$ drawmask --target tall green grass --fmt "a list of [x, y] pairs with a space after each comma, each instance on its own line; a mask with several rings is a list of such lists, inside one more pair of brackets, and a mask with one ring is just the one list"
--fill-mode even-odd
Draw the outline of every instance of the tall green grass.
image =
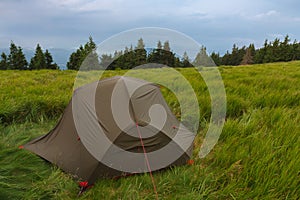
[[[192, 165], [178, 167], [154, 173], [154, 177], [160, 199], [300, 199], [300, 193], [300, 95], [300, 62], [291, 62], [237, 67], [220, 67], [227, 94], [227, 117], [224, 128], [218, 143], [210, 154], [203, 159], [199, 159], [197, 155], [207, 128], [210, 117], [210, 100], [206, 85], [199, 74], [193, 69], [178, 69], [189, 80], [196, 93], [201, 111], [199, 133], [196, 138], [193, 158], [196, 162]], [[47, 162], [25, 150], [18, 149], [18, 146], [23, 144], [40, 135], [44, 134], [52, 129], [71, 97], [76, 71], [0, 71], [0, 93], [0, 116], [2, 122], [0, 126], [0, 199], [72, 199], [77, 198], [78, 187], [71, 177]], [[82, 195], [79, 199], [155, 199], [149, 174], [145, 174], [113, 180], [99, 180], [94, 187]], [[180, 118], [180, 107], [174, 94], [166, 88], [162, 87], [162, 91], [173, 112]], [[163, 69], [150, 69], [146, 71], [138, 70], [131, 72], [137, 76], [146, 72], [148, 77], [152, 77], [162, 78], [169, 75]], [[104, 73], [105, 77], [126, 73], [126, 71], [109, 71]], [[86, 80], [91, 80], [95, 78], [82, 73], [82, 83]]]
[[71, 71], [53, 71], [49, 70], [33, 71], [12, 71], [9, 70], [5, 71], [0, 71], [0, 75], [1, 79], [0, 84], [0, 98], [1, 102], [0, 107], [0, 123], [9, 124], [13, 122], [38, 121], [37, 119], [44, 117], [48, 117], [52, 118], [58, 116], [62, 113], [72, 94], [72, 87], [75, 75], [75, 73]]

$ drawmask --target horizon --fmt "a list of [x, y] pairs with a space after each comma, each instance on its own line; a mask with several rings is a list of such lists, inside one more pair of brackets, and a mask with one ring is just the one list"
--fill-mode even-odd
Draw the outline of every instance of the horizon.
[[[67, 62], [69, 61], [71, 54], [75, 52], [79, 48], [75, 49], [54, 48], [50, 48], [48, 49], [42, 48], [43, 51], [48, 50], [51, 54], [53, 58], [54, 63], [56, 63], [59, 67], [59, 69], [63, 70], [67, 69]], [[100, 58], [100, 52], [106, 55], [113, 55], [115, 51], [124, 51], [125, 49], [131, 47], [127, 45], [120, 49], [120, 44], [118, 43], [124, 43], [120, 40], [118, 39], [111, 43], [109, 44], [113, 45], [107, 49], [106, 51], [102, 52], [103, 51], [98, 51], [98, 53]], [[173, 51], [175, 50], [171, 48], [171, 52], [175, 53], [176, 57], [182, 58], [187, 49], [183, 50], [180, 48], [185, 46], [184, 42], [177, 43], [175, 39], [171, 37], [171, 39], [176, 43], [181, 45], [175, 49], [178, 51]], [[25, 56], [25, 59], [29, 62], [34, 55], [36, 49], [30, 48], [25, 48], [21, 47]], [[149, 45], [145, 44], [145, 50], [149, 53], [156, 48], [157, 43], [155, 44], [154, 45], [153, 40], [150, 40], [151, 45]], [[213, 54], [211, 53], [216, 53], [220, 55], [222, 57], [226, 54], [232, 52], [228, 49], [227, 52], [223, 54], [221, 54], [217, 51], [209, 52], [207, 51], [209, 57]], [[0, 53], [4, 52], [7, 56], [10, 52], [9, 47], [5, 48], [0, 48]], [[300, 43], [297, 39], [291, 38], [287, 35], [284, 37], [288, 37], [289, 41], [290, 41], [289, 44], [293, 44], [295, 42]], [[280, 42], [285, 41], [277, 37], [273, 40], [266, 39], [263, 41], [268, 41], [268, 44], [272, 44], [278, 38]], [[253, 43], [248, 45], [238, 46], [234, 42], [233, 46], [237, 47], [238, 49], [247, 48], [248, 46], [253, 44]], [[256, 50], [263, 48], [263, 44], [259, 47], [254, 46]], [[196, 57], [190, 57], [193, 61]], [[146, 38], [150, 37], [151, 39], [151, 33]], [[165, 40], [158, 40], [163, 43], [164, 41]], [[113, 47], [114, 45], [117, 49], [112, 49]], [[109, 49], [113, 50], [111, 52], [107, 51], [108, 50]], [[147, 30], [144, 35], [147, 36]], [[84, 44], [80, 44], [80, 46], [84, 46]], [[137, 45], [135, 45], [130, 44], [134, 47]], [[170, 43], [170, 47], [172, 47], [172, 44]], [[204, 47], [206, 49], [205, 45], [200, 48]], [[166, 42], [167, 41], [170, 42], [167, 38]], [[128, 40], [132, 42], [134, 41], [132, 40]], [[15, 45], [19, 46], [18, 44]], [[99, 46], [98, 44], [97, 49]], [[200, 50], [198, 52], [202, 50], [198, 49]], [[100, 46], [101, 48], [101, 43]]]

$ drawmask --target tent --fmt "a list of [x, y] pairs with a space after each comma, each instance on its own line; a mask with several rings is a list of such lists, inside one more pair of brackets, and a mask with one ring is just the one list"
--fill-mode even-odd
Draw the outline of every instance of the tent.
[[134, 78], [122, 76], [119, 76], [105, 79], [85, 85], [76, 89], [60, 120], [54, 129], [47, 134], [25, 144], [24, 148], [34, 153], [56, 165], [64, 171], [72, 175], [79, 180], [86, 181], [93, 183], [100, 178], [111, 178], [130, 174], [150, 172], [149, 170], [156, 171], [168, 167], [186, 164], [192, 153], [193, 143], [195, 135], [191, 132], [181, 123], [176, 118], [172, 113], [164, 99], [158, 86], [152, 83], [142, 80]]

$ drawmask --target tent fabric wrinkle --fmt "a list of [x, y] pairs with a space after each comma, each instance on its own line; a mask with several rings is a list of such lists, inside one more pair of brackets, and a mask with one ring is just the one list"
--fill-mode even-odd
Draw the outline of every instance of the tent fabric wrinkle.
[[123, 76], [116, 76], [88, 84], [76, 89], [61, 118], [56, 125], [50, 132], [31, 141], [24, 145], [24, 149], [28, 150], [56, 165], [64, 171], [70, 174], [75, 178], [93, 184], [97, 179], [104, 178], [113, 178], [131, 174], [150, 172], [148, 167], [145, 158], [153, 171], [161, 170], [168, 167], [188, 164], [192, 153], [195, 134], [190, 131], [180, 122], [177, 119], [165, 101], [157, 85], [146, 81], [135, 78]]

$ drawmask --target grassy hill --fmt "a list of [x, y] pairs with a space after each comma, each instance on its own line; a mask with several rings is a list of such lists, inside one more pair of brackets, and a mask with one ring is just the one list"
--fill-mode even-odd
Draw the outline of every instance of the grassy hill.
[[[295, 62], [233, 67], [220, 67], [227, 95], [227, 116], [225, 125], [219, 141], [213, 150], [207, 157], [201, 159], [196, 156], [207, 128], [210, 116], [210, 98], [205, 84], [198, 73], [193, 69], [178, 69], [190, 82], [197, 95], [201, 112], [199, 133], [196, 138], [194, 156], [195, 163], [190, 166], [183, 166], [161, 172], [153, 173], [160, 199], [300, 199], [300, 193], [300, 77], [300, 61]], [[0, 71], [0, 121], [0, 199], [75, 199], [78, 191], [78, 185], [70, 176], [37, 156], [25, 150], [18, 149], [19, 146], [38, 136], [45, 134], [53, 128], [71, 97], [76, 71], [42, 71]], [[92, 189], [83, 194], [79, 199], [155, 199], [149, 174], [145, 174], [113, 180], [99, 180]], [[174, 95], [167, 88], [162, 88], [163, 94], [175, 115], [180, 118], [180, 107]], [[163, 69], [147, 69], [147, 75], [156, 76], [162, 78], [167, 75]], [[125, 73], [127, 71], [108, 71], [103, 76], [107, 77]], [[145, 70], [137, 70], [136, 74], [145, 74]]]

